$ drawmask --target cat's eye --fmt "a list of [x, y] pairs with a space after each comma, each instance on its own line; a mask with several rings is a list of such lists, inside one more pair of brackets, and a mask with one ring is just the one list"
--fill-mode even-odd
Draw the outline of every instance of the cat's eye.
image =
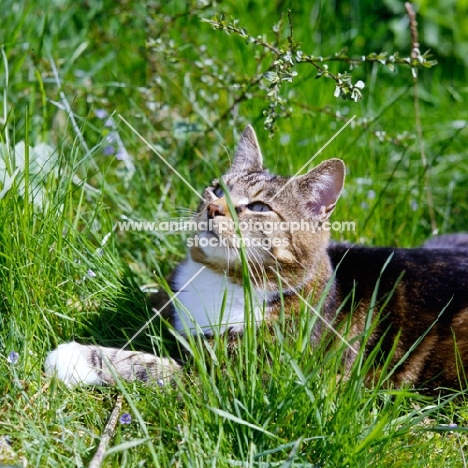
[[264, 203], [260, 202], [253, 202], [255, 203], [248, 204], [247, 207], [250, 211], [257, 212], [266, 212], [271, 211], [270, 207]]
[[218, 197], [219, 198], [223, 196], [224, 194], [224, 192], [222, 188], [221, 187], [217, 187], [217, 188], [213, 190], [214, 195]]

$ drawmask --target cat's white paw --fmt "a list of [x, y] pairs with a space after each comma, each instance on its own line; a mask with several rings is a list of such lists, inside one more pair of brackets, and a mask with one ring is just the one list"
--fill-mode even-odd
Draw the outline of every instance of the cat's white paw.
[[80, 384], [91, 385], [98, 385], [102, 384], [102, 380], [99, 376], [95, 369], [92, 368], [88, 362], [88, 357], [89, 351], [87, 347], [71, 341], [70, 343], [62, 344], [48, 354], [44, 364], [45, 373], [51, 376], [55, 375], [69, 387]]

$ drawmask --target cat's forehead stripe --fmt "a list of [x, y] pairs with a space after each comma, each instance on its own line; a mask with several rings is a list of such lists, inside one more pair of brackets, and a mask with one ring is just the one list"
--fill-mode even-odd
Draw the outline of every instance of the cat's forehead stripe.
[[244, 184], [248, 185], [261, 184], [265, 184], [266, 182], [270, 182], [278, 178], [272, 175], [267, 172], [258, 172], [256, 173], [245, 174], [239, 175], [235, 175], [229, 174], [225, 180], [234, 183]]

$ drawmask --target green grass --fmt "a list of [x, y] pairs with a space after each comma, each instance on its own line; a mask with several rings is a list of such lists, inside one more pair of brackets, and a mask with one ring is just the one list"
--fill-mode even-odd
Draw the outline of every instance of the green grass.
[[[94, 453], [118, 393], [125, 395], [124, 410], [132, 415], [131, 425], [119, 425], [103, 466], [242, 466], [387, 467], [464, 466], [468, 412], [464, 395], [426, 398], [410, 390], [363, 385], [371, 361], [355, 367], [349, 380], [337, 381], [343, 348], [311, 347], [307, 338], [315, 319], [304, 309], [294, 323], [279, 323], [273, 337], [263, 331], [248, 336], [233, 359], [221, 339], [210, 344], [192, 339], [193, 371], [172, 387], [156, 388], [122, 382], [117, 388], [68, 388], [44, 375], [41, 367], [48, 350], [71, 339], [120, 346], [151, 316], [138, 287], [156, 282], [186, 256], [183, 235], [158, 236], [153, 232], [120, 231], [114, 227], [122, 219], [158, 221], [184, 216], [196, 209], [198, 198], [118, 117], [121, 113], [198, 191], [228, 168], [239, 132], [249, 122], [256, 127], [268, 169], [281, 174], [294, 174], [344, 123], [333, 116], [336, 111], [360, 121], [344, 131], [314, 161], [340, 156], [348, 167], [346, 186], [333, 220], [356, 221], [356, 232], [334, 233], [334, 238], [369, 245], [418, 246], [432, 234], [430, 210], [417, 130], [410, 68], [399, 67], [394, 75], [381, 66], [368, 64], [353, 71], [353, 80], [365, 80], [364, 97], [357, 103], [335, 99], [332, 80], [314, 80], [316, 71], [306, 64], [297, 65], [298, 76], [280, 90], [292, 115], [279, 118], [272, 139], [263, 128], [263, 110], [268, 107], [267, 80], [251, 81], [270, 67], [272, 56], [241, 38], [215, 30], [199, 20], [224, 13], [226, 21], [236, 17], [251, 35], [275, 43], [272, 27], [290, 7], [295, 39], [308, 54], [331, 55], [346, 46], [354, 56], [383, 51], [409, 56], [409, 32], [398, 23], [405, 13], [362, 2], [319, 3], [240, 1], [197, 7], [198, 2], [148, 2], [146, 10], [127, 1], [76, 2], [57, 0], [48, 3], [4, 0], [1, 14], [3, 51], [0, 63], [1, 143], [7, 145], [7, 169], [10, 176], [18, 165], [12, 148], [23, 140], [32, 148], [46, 142], [53, 150], [54, 167], [36, 165], [33, 149], [24, 154], [29, 161], [0, 200], [0, 434], [11, 438], [11, 450], [0, 447], [0, 462], [41, 467], [86, 466]], [[446, 25], [437, 8], [423, 4], [420, 31], [438, 31], [440, 47], [434, 51], [440, 65], [419, 72], [421, 123], [437, 232], [468, 231], [466, 68], [461, 55], [463, 1], [456, 12], [461, 24]], [[118, 132], [136, 168], [133, 172], [118, 157], [104, 155], [110, 129], [94, 112], [101, 108], [112, 114]], [[134, 342], [135, 348], [164, 352], [170, 344], [156, 322]], [[411, 137], [398, 146], [374, 134], [383, 131], [392, 138], [405, 132]], [[278, 42], [287, 45], [288, 21], [285, 15]], [[20, 353], [16, 365], [6, 362], [11, 350]], [[349, 69], [343, 64], [329, 64], [333, 73]], [[76, 124], [71, 121], [63, 106], [71, 106]], [[448, 423], [457, 423], [457, 430], [446, 431]], [[43, 198], [29, 196], [40, 188]]]

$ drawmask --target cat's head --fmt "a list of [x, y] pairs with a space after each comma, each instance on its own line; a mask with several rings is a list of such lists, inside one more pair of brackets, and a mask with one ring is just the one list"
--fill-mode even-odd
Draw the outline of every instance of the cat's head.
[[[243, 132], [230, 169], [222, 178], [223, 184], [228, 190], [227, 194], [217, 178], [204, 190], [202, 202], [195, 217], [198, 229], [191, 241], [191, 255], [193, 259], [215, 270], [231, 273], [240, 265], [240, 245], [244, 244], [251, 275], [258, 280], [266, 276], [270, 277], [272, 267], [291, 274], [298, 280], [311, 273], [321, 260], [328, 245], [329, 231], [321, 229], [322, 223], [328, 220], [342, 191], [345, 174], [345, 165], [340, 159], [333, 159], [323, 162], [305, 175], [290, 177], [272, 175], [263, 166], [262, 156], [255, 132], [250, 125]], [[229, 210], [229, 198], [233, 206]], [[238, 223], [233, 222], [237, 216]], [[239, 232], [243, 239], [239, 240]]]

